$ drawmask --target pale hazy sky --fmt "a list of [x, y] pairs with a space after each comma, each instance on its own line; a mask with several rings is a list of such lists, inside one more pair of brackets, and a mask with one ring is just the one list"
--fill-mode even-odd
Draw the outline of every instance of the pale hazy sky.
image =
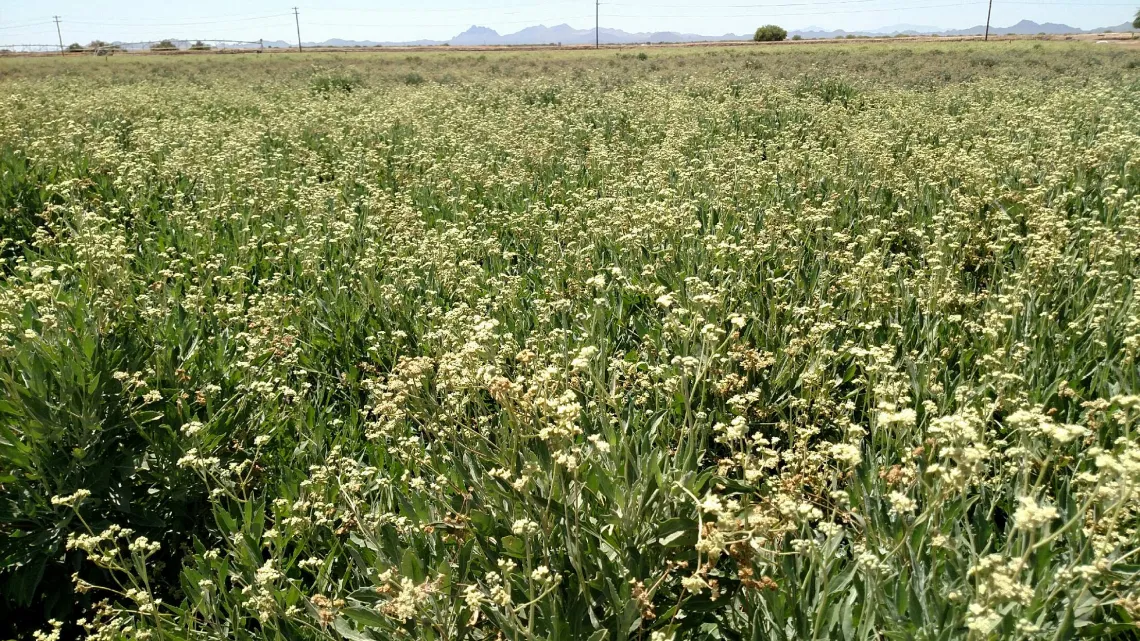
[[[0, 44], [54, 44], [57, 38], [52, 15], [60, 15], [64, 44], [92, 40], [145, 41], [163, 38], [297, 41], [291, 8], [294, 1], [299, 5], [303, 41], [320, 41], [335, 37], [357, 40], [394, 41], [421, 39], [448, 39], [475, 23], [506, 34], [534, 24], [568, 24], [579, 29], [594, 27], [594, 0], [419, 0], [412, 2], [389, 0], [335, 0], [331, 2], [296, 0], [200, 0], [193, 2], [145, 2], [134, 0], [0, 0]], [[601, 3], [601, 26], [634, 31], [678, 31], [703, 34], [748, 33], [761, 24], [776, 23], [792, 30], [812, 26], [832, 29], [861, 30], [900, 24], [963, 28], [985, 23], [987, 0], [615, 0]], [[1076, 0], [994, 0], [993, 25], [1006, 27], [1024, 18], [1040, 22], [1059, 22], [1087, 29], [1119, 24], [1133, 18], [1140, 1], [1105, 0], [1086, 2]]]

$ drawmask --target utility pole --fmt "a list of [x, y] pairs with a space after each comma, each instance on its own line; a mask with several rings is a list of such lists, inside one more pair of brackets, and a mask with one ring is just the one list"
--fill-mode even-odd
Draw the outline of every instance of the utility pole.
[[595, 30], [596, 36], [596, 49], [600, 49], [600, 0], [596, 0], [596, 26]]
[[62, 38], [60, 28], [60, 16], [56, 15], [53, 17], [55, 24], [57, 28], [57, 35], [59, 39], [59, 44], [60, 54], [64, 56], [64, 48], [62, 42]]
[[298, 51], [301, 52], [302, 50], [301, 38], [299, 26], [299, 18], [298, 7], [293, 7], [297, 31], [298, 41]]
[[988, 37], [990, 28], [990, 23], [992, 12], [992, 8], [993, 0], [989, 0], [989, 8], [987, 14], [987, 19], [985, 33], [984, 41], [988, 41]]

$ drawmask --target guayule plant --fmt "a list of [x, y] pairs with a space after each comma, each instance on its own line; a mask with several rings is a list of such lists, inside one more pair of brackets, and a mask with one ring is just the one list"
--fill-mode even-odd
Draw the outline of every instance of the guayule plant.
[[966, 44], [750, 48], [660, 52], [648, 66], [631, 56], [589, 52], [355, 58], [347, 62], [210, 56], [3, 62], [0, 98], [0, 486], [6, 635], [108, 639], [948, 639], [1122, 637], [1136, 635], [1140, 501], [1137, 274], [1140, 242], [1134, 53], [1071, 43], [1011, 44], [997, 51]]

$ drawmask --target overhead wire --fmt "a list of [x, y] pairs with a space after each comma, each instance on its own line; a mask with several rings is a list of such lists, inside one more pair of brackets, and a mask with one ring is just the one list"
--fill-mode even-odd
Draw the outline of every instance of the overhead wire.
[[[788, 12], [774, 13], [770, 12], [739, 14], [716, 14], [718, 18], [784, 17], [822, 15], [830, 15], [838, 13], [876, 13], [881, 12], [954, 7], [973, 6], [984, 4], [989, 0], [971, 0], [964, 2], [916, 5], [911, 5], [880, 8], [841, 9], [825, 11], [797, 12]], [[608, 13], [609, 17], [638, 18], [650, 17], [655, 18], [703, 18], [708, 17], [708, 13], [698, 14], [677, 14], [646, 16], [642, 14], [632, 14]]]
[[[306, 24], [313, 26], [356, 27], [459, 27], [470, 26], [471, 22], [444, 24], [406, 24], [390, 23], [380, 24], [340, 23], [311, 23], [307, 22]], [[539, 19], [531, 19], [515, 21], [494, 21], [493, 24], [498, 25], [527, 24], [553, 22], [575, 20], [580, 20], [594, 17], [593, 15], [585, 16]]]
[[376, 13], [464, 13], [494, 11], [502, 9], [514, 9], [542, 7], [546, 8], [552, 5], [582, 5], [582, 0], [555, 0], [550, 2], [528, 3], [519, 3], [497, 6], [481, 7], [429, 8], [355, 8], [342, 8], [322, 6], [300, 7], [304, 11], [325, 12]]
[[30, 27], [51, 25], [55, 23], [48, 21], [42, 21], [40, 22], [36, 22], [23, 24], [13, 25], [8, 25], [0, 26], [0, 29], [6, 30], [9, 29], [15, 29], [26, 28]]
[[[796, 2], [733, 4], [716, 4], [696, 3], [674, 4], [657, 4], [622, 2], [604, 2], [602, 6], [619, 6], [649, 8], [685, 8], [696, 9], [725, 8], [738, 8], [761, 9], [792, 7], [824, 7], [834, 5], [846, 5], [863, 4], [883, 1], [881, 0], [836, 0], [824, 1], [817, 0], [806, 2]], [[1066, 2], [1022, 0], [1001, 0], [1002, 5], [1014, 4], [1023, 5], [1062, 6], [1109, 6], [1132, 7], [1135, 3], [1101, 2]], [[903, 5], [900, 9], [907, 8], [914, 5]]]
[[70, 20], [66, 22], [69, 24], [76, 24], [88, 26], [140, 27], [165, 27], [188, 26], [195, 26], [215, 24], [227, 24], [233, 22], [239, 22], [279, 18], [292, 17], [292, 14], [272, 14], [268, 15], [239, 18], [233, 18], [191, 22], [165, 23], [133, 23], [111, 22], [97, 22], [77, 20]]

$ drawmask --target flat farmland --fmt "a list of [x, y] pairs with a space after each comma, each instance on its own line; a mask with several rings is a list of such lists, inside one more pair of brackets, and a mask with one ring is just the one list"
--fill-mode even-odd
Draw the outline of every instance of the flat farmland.
[[593, 51], [421, 52], [2, 58], [0, 69], [0, 637], [135, 639], [559, 640], [1137, 638], [1140, 613], [1140, 299], [1140, 50], [1111, 42], [847, 42], [843, 46], [675, 47]]

